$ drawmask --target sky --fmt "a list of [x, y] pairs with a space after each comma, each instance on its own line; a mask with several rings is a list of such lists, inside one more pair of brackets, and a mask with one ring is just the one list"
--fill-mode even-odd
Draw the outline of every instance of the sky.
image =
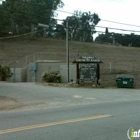
[[[83, 11], [81, 12], [86, 12], [91, 11], [89, 12], [94, 13], [98, 14], [101, 19], [113, 21], [130, 24], [140, 26], [140, 20], [139, 16], [140, 10], [139, 6], [140, 4], [140, 0], [61, 0], [63, 1], [65, 5], [64, 7], [59, 10], [61, 10], [73, 13], [76, 10]], [[98, 24], [98, 26], [102, 26], [115, 28], [119, 28], [123, 29], [140, 31], [140, 27], [136, 27], [118, 24], [110, 23], [111, 22], [100, 21]], [[59, 12], [57, 12], [58, 14], [58, 19], [64, 19], [68, 16], [71, 16], [71, 14]], [[126, 34], [130, 34], [131, 32], [118, 31], [109, 29], [109, 32], [116, 32]], [[99, 31], [105, 31], [105, 29], [99, 28], [96, 27], [96, 30]], [[140, 34], [140, 33], [134, 33], [136, 34]], [[96, 35], [97, 37], [97, 34]]]

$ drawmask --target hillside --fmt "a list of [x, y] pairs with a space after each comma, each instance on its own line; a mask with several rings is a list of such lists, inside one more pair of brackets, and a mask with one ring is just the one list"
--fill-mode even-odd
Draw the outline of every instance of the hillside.
[[[139, 72], [140, 74], [140, 50], [139, 48], [118, 46], [106, 45], [91, 43], [85, 43], [69, 41], [70, 55], [70, 61], [72, 61], [77, 57], [81, 55], [95, 56], [100, 58], [103, 62], [103, 64], [101, 64], [101, 80], [102, 84], [104, 87], [115, 86], [115, 79], [117, 74], [122, 73], [126, 73], [133, 74], [135, 78], [136, 87], [140, 87], [140, 83], [139, 81], [140, 77]], [[33, 61], [39, 59], [55, 59], [59, 60], [60, 59], [65, 61], [66, 48], [65, 44], [66, 44], [64, 40], [48, 39], [36, 39], [32, 40], [25, 38], [13, 38], [15, 39], [10, 39], [0, 40], [0, 64], [6, 65], [15, 64], [16, 60], [19, 64], [19, 66], [17, 64], [17, 68], [18, 67], [23, 66], [27, 64], [27, 62]], [[34, 59], [29, 59], [29, 57], [34, 57]], [[110, 69], [110, 62], [111, 64], [111, 72]], [[29, 55], [27, 61], [27, 55]], [[35, 54], [36, 55], [31, 55], [31, 54]], [[25, 63], [22, 65], [20, 64]], [[41, 52], [43, 53], [38, 53]], [[25, 62], [26, 59], [26, 64]]]

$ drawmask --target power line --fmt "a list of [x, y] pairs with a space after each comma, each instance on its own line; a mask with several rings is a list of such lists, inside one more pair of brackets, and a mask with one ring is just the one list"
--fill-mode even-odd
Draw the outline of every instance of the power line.
[[[140, 32], [140, 31], [130, 30], [124, 29], [114, 28], [108, 27], [106, 28], [117, 30], [123, 31], [136, 32]], [[2, 16], [3, 16], [7, 18], [11, 18], [24, 21], [27, 22], [34, 23], [34, 24], [36, 23], [28, 20], [18, 18], [5, 16], [0, 14]], [[7, 9], [7, 10], [12, 11], [13, 11], [24, 14], [30, 15], [31, 14], [27, 14], [27, 13], [14, 10], [10, 9]], [[45, 19], [52, 19], [61, 21], [65, 21], [61, 19], [48, 18]], [[95, 27], [101, 28], [105, 28], [107, 27], [100, 26], [96, 26]], [[132, 26], [135, 26], [140, 27], [140, 26], [134, 25]], [[2, 8], [2, 10], [6, 10], [6, 9]], [[58, 11], [64, 12], [66, 11], [62, 11], [60, 10]], [[36, 16], [38, 15], [34, 15], [32, 16]], [[114, 23], [118, 23], [120, 22], [116, 22]], [[109, 21], [112, 22], [114, 21]], [[125, 23], [120, 23], [123, 24]], [[129, 25], [131, 24], [126, 24]], [[106, 21], [107, 21], [107, 20], [106, 19]]]
[[100, 26], [96, 26], [94, 27], [102, 28], [106, 28], [116, 30], [124, 31], [135, 32], [140, 32], [140, 31], [132, 30], [122, 29], [118, 28], [106, 27]]
[[[0, 14], [0, 16], [7, 18], [10, 18], [19, 20], [24, 21], [29, 23], [38, 24], [35, 22], [31, 21], [19, 18], [12, 17]], [[51, 19], [61, 21], [65, 21], [61, 19], [48, 18], [45, 19]]]
[[[94, 27], [102, 28], [106, 28], [110, 29], [123, 31], [134, 32], [140, 32], [140, 31], [132, 30], [122, 29], [116, 28], [106, 27], [100, 26], [96, 26]], [[5, 15], [1, 15], [0, 13], [0, 17], [1, 16], [8, 18], [11, 18], [23, 21], [30, 23], [38, 24], [35, 22], [23, 19], [12, 17], [7, 16]], [[61, 19], [54, 19], [55, 20], [59, 20]], [[53, 19], [53, 18], [47, 18], [49, 19]], [[60, 20], [62, 21], [64, 21], [64, 20]]]
[[[0, 40], [7, 39], [15, 38], [23, 36], [30, 35], [30, 34], [44, 31], [49, 31], [49, 30], [53, 31], [55, 30], [47, 29], [45, 30], [40, 30], [36, 31], [23, 34], [13, 36], [5, 37], [0, 38]], [[75, 29], [78, 31], [89, 31], [87, 30], [82, 30], [79, 28]], [[100, 31], [95, 31], [95, 33], [104, 33], [106, 32]], [[120, 33], [119, 34], [125, 35], [129, 35], [131, 34], [126, 34]], [[55, 26], [49, 26], [52, 27], [57, 27]], [[64, 29], [65, 29], [65, 28], [64, 27]]]
[[[29, 35], [32, 34], [33, 32], [25, 33], [25, 34], [15, 35], [16, 36], [2, 37], [2, 38], [0, 38], [0, 40], [4, 40], [5, 39], [17, 38], [18, 37]], [[95, 31], [95, 33], [105, 33], [103, 31]], [[34, 31], [34, 33], [41, 32], [45, 30]], [[120, 34], [122, 34], [122, 35], [127, 35], [127, 34], [122, 34], [121, 32]], [[76, 30], [79, 30], [79, 29], [76, 29]], [[82, 31], [85, 31], [85, 30], [82, 30]], [[128, 35], [130, 35], [128, 34]]]
[[140, 27], [140, 26], [131, 24], [124, 23], [113, 21], [102, 19], [101, 18], [102, 21], [114, 23], [125, 25], [129, 26]]
[[[129, 30], [116, 28], [107, 27], [108, 29], [111, 29], [123, 31], [136, 32], [140, 32], [140, 31], [133, 30]], [[11, 18], [23, 21], [31, 23], [34, 23], [35, 25], [35, 22], [33, 22], [26, 20], [18, 18], [10, 17], [3, 15], [0, 14], [2, 16], [7, 18]], [[106, 27], [100, 26], [96, 26], [94, 27], [102, 28], [106, 28]], [[89, 30], [84, 30], [79, 28], [76, 30], [87, 31]], [[55, 26], [49, 26], [52, 27], [57, 27]], [[68, 28], [71, 29], [73, 28]], [[58, 20], [57, 18], [56, 20]], [[96, 30], [95, 32], [97, 32]], [[103, 31], [102, 33], [104, 33]], [[62, 19], [62, 21], [63, 21], [63, 20]], [[122, 33], [121, 32], [121, 34], [122, 34]]]
[[[102, 21], [114, 23], [124, 25], [136, 27], [140, 27], [139, 25], [136, 25], [124, 23], [120, 22], [112, 21], [104, 19], [99, 19]], [[30, 5], [40, 7], [44, 7], [41, 5], [33, 4], [33, 1], [32, 3], [30, 2], [26, 3], [28, 2], [21, 1], [19, 0], [16, 2], [24, 3]], [[69, 14], [75, 14], [73, 13], [61, 10], [56, 10], [58, 9], [54, 10], [57, 11]], [[0, 1], [4, 1], [2, 0], [0, 0]], [[60, 21], [62, 21], [61, 19]], [[53, 9], [52, 8], [52, 10], [53, 10]]]
[[[29, 32], [29, 33], [22, 34], [13, 36], [5, 37], [0, 38], [0, 40], [5, 39], [15, 38], [23, 36], [32, 34], [33, 32]], [[39, 31], [34, 31], [34, 34], [35, 33], [40, 32], [45, 30], [37, 30]]]
[[[102, 21], [114, 23], [125, 25], [129, 26], [140, 27], [139, 25], [136, 25], [124, 23], [113, 21], [103, 19], [99, 19]], [[61, 10], [55, 10], [57, 11], [65, 13], [72, 14], [74, 15], [74, 13], [69, 12]]]
[[64, 12], [62, 13], [71, 14], [75, 14], [73, 13], [61, 10], [57, 10], [57, 9], [54, 11]]

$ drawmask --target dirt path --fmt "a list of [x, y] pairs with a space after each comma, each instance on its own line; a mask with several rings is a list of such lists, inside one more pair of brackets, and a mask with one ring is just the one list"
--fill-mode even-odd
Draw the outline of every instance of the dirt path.
[[0, 110], [8, 110], [15, 109], [23, 107], [23, 105], [19, 102], [12, 98], [6, 97], [4, 96], [0, 96]]

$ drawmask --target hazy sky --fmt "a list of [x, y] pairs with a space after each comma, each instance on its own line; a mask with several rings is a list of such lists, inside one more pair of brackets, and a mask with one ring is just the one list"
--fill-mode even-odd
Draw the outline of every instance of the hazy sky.
[[[138, 14], [140, 13], [140, 7], [139, 9], [140, 4], [140, 0], [61, 0], [63, 1], [65, 5], [62, 10], [70, 12], [74, 12], [74, 10], [77, 10], [85, 12], [91, 11], [91, 13], [97, 13], [101, 19], [109, 20], [114, 21], [125, 23], [129, 24], [138, 25], [140, 26], [140, 18]], [[98, 26], [103, 26], [108, 27], [125, 29], [134, 30], [139, 30], [140, 32], [140, 27], [134, 27], [123, 25], [116, 24], [102, 21], [101, 20], [98, 24]], [[65, 17], [70, 16], [70, 14], [67, 14], [59, 12], [57, 13], [59, 14], [57, 18], [62, 19], [67, 18]], [[96, 29], [96, 30], [103, 31], [105, 31], [105, 29], [97, 28]], [[125, 33], [127, 34], [128, 32], [115, 31], [116, 32]], [[112, 30], [111, 29], [108, 31], [113, 32], [113, 30]]]

